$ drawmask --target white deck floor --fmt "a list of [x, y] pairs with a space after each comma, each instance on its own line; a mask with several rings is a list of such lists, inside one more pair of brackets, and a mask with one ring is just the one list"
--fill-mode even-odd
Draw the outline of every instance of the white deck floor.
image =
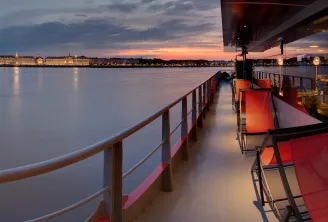
[[228, 83], [223, 83], [220, 88], [220, 92], [206, 117], [205, 126], [198, 136], [198, 142], [194, 144], [190, 147], [190, 159], [174, 176], [174, 191], [171, 193], [165, 193], [161, 192], [153, 201], [151, 205], [142, 213], [136, 221], [141, 222], [213, 222], [248, 221], [252, 222], [263, 221], [277, 221], [270, 208], [266, 207], [265, 212], [258, 201], [255, 191], [250, 169], [255, 157], [247, 157], [242, 155], [236, 137], [236, 114], [232, 111], [231, 98], [231, 87]]

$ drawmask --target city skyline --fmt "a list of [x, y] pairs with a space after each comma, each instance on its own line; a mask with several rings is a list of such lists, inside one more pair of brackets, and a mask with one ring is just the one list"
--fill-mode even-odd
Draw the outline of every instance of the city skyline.
[[[76, 0], [66, 1], [60, 0], [53, 2], [37, 0], [25, 1], [14, 0], [3, 3], [0, 12], [0, 54], [14, 54], [17, 50], [22, 55], [36, 55], [40, 54], [44, 57], [66, 55], [70, 52], [75, 55], [83, 55], [89, 57], [124, 57], [139, 58], [186, 59], [231, 60], [238, 53], [223, 53], [220, 0], [178, 0], [170, 1], [148, 0], [134, 0], [116, 1], [100, 0], [96, 1], [88, 0], [82, 1]], [[293, 57], [298, 54], [328, 53], [327, 32], [323, 32], [287, 45], [287, 57]], [[264, 58], [278, 54], [280, 49], [276, 48], [264, 53], [249, 53], [250, 58]]]

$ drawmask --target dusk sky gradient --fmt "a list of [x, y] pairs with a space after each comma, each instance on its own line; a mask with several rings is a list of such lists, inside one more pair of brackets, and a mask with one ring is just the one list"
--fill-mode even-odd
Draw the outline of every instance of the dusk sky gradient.
[[[236, 53], [224, 53], [223, 49], [221, 19], [220, 4], [219, 0], [114, 0], [60, 0], [52, 1], [30, 0], [26, 1], [18, 0], [1, 0], [0, 15], [0, 54], [13, 54], [17, 51], [22, 55], [58, 56], [67, 54], [104, 57], [159, 57], [165, 59], [233, 59]], [[328, 36], [325, 32], [298, 41], [287, 46], [287, 55], [291, 56], [296, 54], [315, 53], [327, 53], [328, 47]], [[267, 57], [278, 53], [278, 49], [273, 49], [265, 53], [253, 54], [252, 57]], [[313, 50], [308, 47], [313, 44], [321, 46]]]

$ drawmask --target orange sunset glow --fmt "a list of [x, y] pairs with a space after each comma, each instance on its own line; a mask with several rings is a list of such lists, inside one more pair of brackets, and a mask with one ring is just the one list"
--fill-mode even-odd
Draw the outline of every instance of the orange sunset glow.
[[157, 57], [168, 60], [173, 59], [206, 59], [210, 60], [215, 59], [221, 59], [234, 58], [237, 53], [224, 53], [219, 47], [210, 49], [211, 48], [202, 48], [198, 47], [194, 48], [183, 47], [179, 48], [161, 48], [149, 50], [138, 49], [134, 50], [122, 50], [118, 52], [118, 55], [130, 56], [133, 57], [141, 55], [148, 56]]

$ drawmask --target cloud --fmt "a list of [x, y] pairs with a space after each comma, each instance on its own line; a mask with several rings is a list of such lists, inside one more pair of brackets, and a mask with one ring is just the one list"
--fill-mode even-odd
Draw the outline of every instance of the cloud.
[[74, 15], [77, 17], [87, 17], [87, 15], [83, 14], [78, 14], [78, 13]]
[[157, 41], [161, 42], [182, 40], [184, 39], [199, 35], [213, 30], [214, 25], [210, 23], [204, 23], [192, 25], [187, 23], [182, 19], [176, 19], [167, 21], [150, 28], [141, 30], [131, 28], [111, 23], [111, 18], [105, 17], [101, 19], [88, 19], [83, 22], [68, 24], [57, 22], [46, 23], [27, 26], [21, 26], [11, 27], [0, 30], [0, 47], [3, 52], [13, 52], [17, 51], [24, 52], [32, 51], [61, 50], [92, 49], [115, 49], [128, 48], [132, 46], [125, 46], [125, 43], [142, 42]]
[[104, 10], [108, 9], [108, 10], [120, 12], [126, 13], [130, 13], [137, 9], [139, 5], [135, 3], [120, 3], [116, 2], [110, 5], [102, 6], [100, 8]]
[[220, 7], [220, 1], [216, 0], [191, 0], [192, 3], [196, 9], [201, 11], [205, 11], [213, 9], [216, 9]]
[[169, 15], [180, 15], [188, 12], [192, 10], [201, 11], [207, 11], [213, 9], [217, 9], [220, 5], [219, 1], [217, 0], [180, 0], [176, 1], [171, 1], [164, 3], [160, 3], [152, 4], [148, 7], [148, 11], [157, 11], [155, 12], [162, 11], [164, 14]]
[[193, 3], [192, 5], [191, 2], [186, 2], [188, 3], [178, 3], [174, 4], [174, 6], [167, 9], [164, 14], [169, 15], [181, 15], [187, 13], [193, 9], [194, 9]]
[[148, 4], [157, 0], [141, 0], [141, 2], [139, 3], [144, 4]]
[[156, 12], [163, 11], [169, 8], [170, 7], [174, 6], [175, 4], [174, 2], [170, 1], [171, 2], [161, 3], [152, 4], [149, 6], [147, 11], [152, 12]]
[[100, 1], [88, 0], [72, 0], [68, 2], [59, 0], [52, 3], [41, 2], [37, 4], [33, 3], [23, 3], [18, 7], [14, 7], [9, 10], [0, 9], [4, 13], [0, 13], [0, 53], [12, 54], [17, 51], [28, 54], [59, 55], [71, 52], [82, 53], [86, 55], [101, 56], [129, 53], [133, 52], [133, 55], [149, 55], [165, 53], [170, 54], [180, 53], [179, 47], [187, 52], [201, 48], [205, 50], [211, 49], [222, 48], [220, 37], [220, 19], [217, 20], [219, 0], [104, 0]]

